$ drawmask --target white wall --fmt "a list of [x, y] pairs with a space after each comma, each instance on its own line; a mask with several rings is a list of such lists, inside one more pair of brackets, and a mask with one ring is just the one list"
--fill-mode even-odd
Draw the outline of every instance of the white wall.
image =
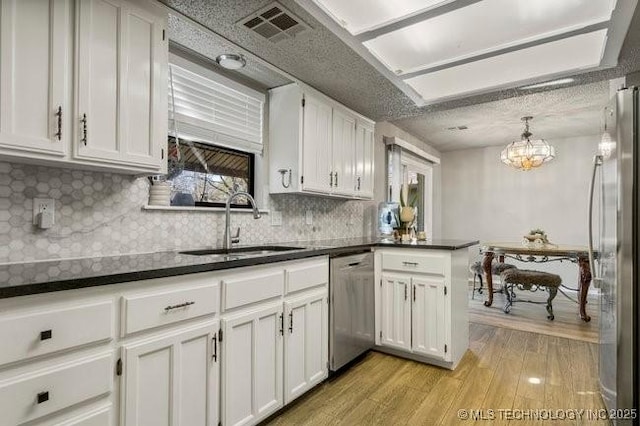
[[[501, 163], [499, 157], [502, 147], [489, 147], [448, 152], [442, 153], [442, 233], [444, 238], [477, 239], [481, 241], [520, 241], [531, 228], [541, 228], [546, 231], [551, 242], [556, 244], [587, 245], [587, 226], [588, 190], [592, 169], [592, 158], [596, 151], [600, 136], [586, 136], [565, 139], [549, 140], [556, 148], [557, 158], [539, 168], [528, 172], [517, 171]], [[554, 271], [563, 277], [563, 282], [572, 287], [577, 286], [577, 266], [566, 262], [562, 264], [555, 262], [544, 264], [525, 264], [518, 267]]]
[[[386, 200], [386, 179], [387, 171], [385, 167], [386, 163], [386, 150], [383, 137], [397, 137], [439, 158], [441, 157], [441, 153], [426, 142], [421, 140], [390, 123], [385, 121], [376, 123], [375, 130], [375, 150], [374, 148], [375, 163], [374, 197], [376, 204]], [[442, 237], [442, 214], [441, 165], [433, 165], [433, 234], [428, 229], [426, 234], [431, 234], [435, 240]], [[375, 230], [373, 235], [377, 235], [377, 222], [374, 221]]]

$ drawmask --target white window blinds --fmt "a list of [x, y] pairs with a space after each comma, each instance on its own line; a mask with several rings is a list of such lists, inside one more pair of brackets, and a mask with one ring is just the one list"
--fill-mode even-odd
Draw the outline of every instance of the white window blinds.
[[179, 138], [208, 143], [254, 153], [262, 154], [264, 94], [241, 85], [214, 72], [177, 56], [171, 55], [170, 65], [169, 98], [169, 129], [173, 134], [175, 118]]

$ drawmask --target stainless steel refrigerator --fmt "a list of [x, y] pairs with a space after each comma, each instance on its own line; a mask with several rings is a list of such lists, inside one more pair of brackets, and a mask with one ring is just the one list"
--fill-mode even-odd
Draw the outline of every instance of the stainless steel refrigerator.
[[[592, 285], [600, 290], [600, 319], [599, 372], [601, 393], [607, 409], [625, 409], [638, 408], [638, 295], [637, 282], [640, 228], [638, 224], [638, 209], [639, 197], [638, 179], [640, 154], [638, 150], [639, 138], [639, 97], [637, 88], [620, 89], [605, 110], [605, 130], [599, 152], [595, 157], [590, 193], [589, 239], [591, 248]], [[617, 424], [632, 424], [628, 421]]]

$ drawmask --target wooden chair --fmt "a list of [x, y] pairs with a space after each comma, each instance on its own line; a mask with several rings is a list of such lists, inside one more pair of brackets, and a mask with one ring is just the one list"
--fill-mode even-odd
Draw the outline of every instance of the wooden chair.
[[546, 303], [546, 307], [548, 314], [547, 319], [554, 320], [552, 301], [557, 296], [558, 289], [562, 282], [561, 277], [558, 275], [541, 271], [531, 270], [521, 270], [516, 268], [512, 268], [503, 271], [500, 275], [503, 286], [503, 291], [506, 295], [507, 301], [503, 309], [505, 313], [509, 313], [515, 301], [514, 287], [520, 290], [526, 290], [534, 292], [540, 289], [545, 289], [549, 294], [546, 302], [525, 301], [531, 303]]

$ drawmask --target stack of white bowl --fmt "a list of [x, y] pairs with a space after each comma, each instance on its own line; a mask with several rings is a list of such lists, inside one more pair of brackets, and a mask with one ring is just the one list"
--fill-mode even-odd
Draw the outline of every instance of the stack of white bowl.
[[151, 187], [150, 186], [149, 200], [148, 204], [154, 206], [170, 206], [171, 189], [169, 183], [159, 181], [155, 181]]

